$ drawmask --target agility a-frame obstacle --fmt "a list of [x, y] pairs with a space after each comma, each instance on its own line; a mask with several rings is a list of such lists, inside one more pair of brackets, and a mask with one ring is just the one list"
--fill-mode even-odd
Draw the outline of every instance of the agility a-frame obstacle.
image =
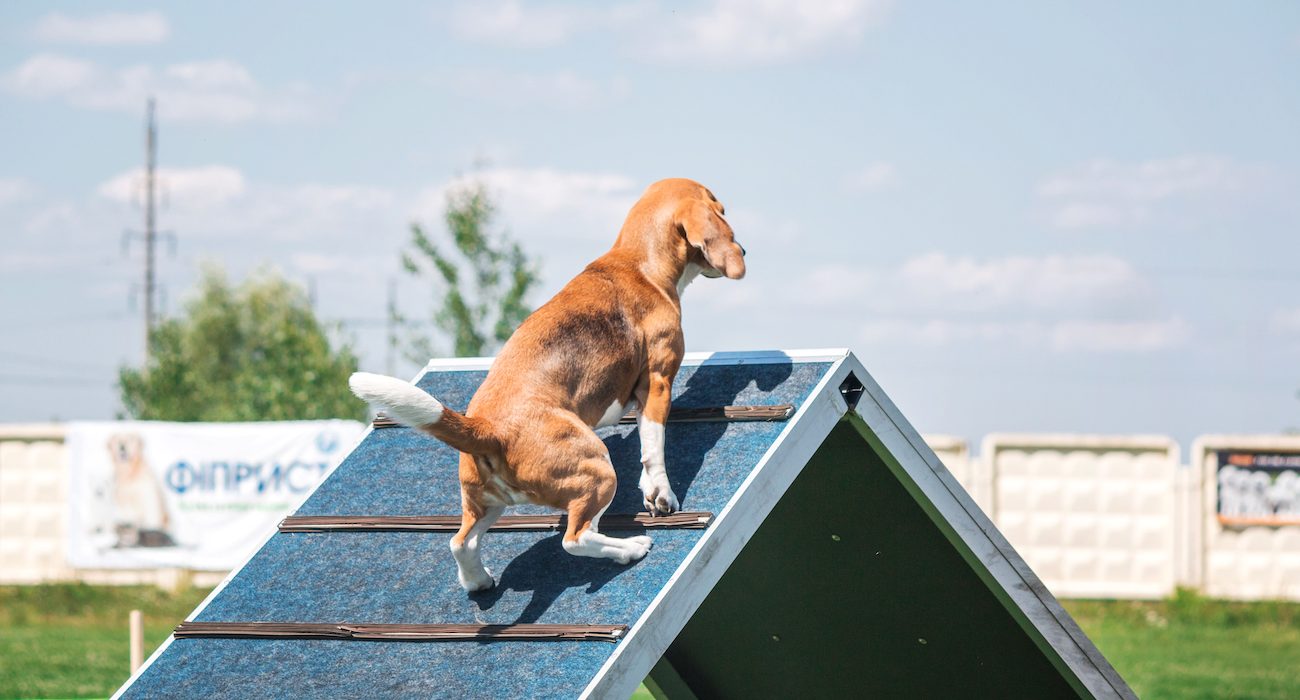
[[[639, 519], [638, 446], [634, 425], [601, 430], [621, 480], [609, 522], [656, 540], [649, 557], [629, 567], [565, 554], [549, 513], [521, 507], [511, 528], [486, 536], [483, 558], [499, 579], [495, 590], [468, 596], [458, 588], [441, 517], [459, 512], [454, 450], [404, 428], [375, 428], [246, 564], [230, 576], [119, 693], [120, 697], [220, 696], [627, 697], [642, 680], [662, 697], [1008, 696], [1132, 697], [1131, 691], [922, 441], [853, 355], [844, 350], [690, 355], [674, 387], [674, 405], [686, 418], [667, 427], [668, 470], [687, 517], [659, 525]], [[486, 372], [488, 359], [432, 362], [416, 381], [450, 405], [462, 409]]]

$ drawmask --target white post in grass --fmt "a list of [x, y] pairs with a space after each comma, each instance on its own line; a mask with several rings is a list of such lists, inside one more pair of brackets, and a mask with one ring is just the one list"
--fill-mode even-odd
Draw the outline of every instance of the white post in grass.
[[130, 670], [133, 675], [143, 663], [143, 625], [142, 614], [140, 610], [131, 610], [129, 615], [130, 653]]

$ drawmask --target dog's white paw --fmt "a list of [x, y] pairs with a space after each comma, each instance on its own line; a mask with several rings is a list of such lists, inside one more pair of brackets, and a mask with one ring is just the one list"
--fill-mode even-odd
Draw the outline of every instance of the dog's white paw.
[[678, 499], [673, 491], [666, 487], [643, 492], [643, 505], [647, 511], [653, 515], [666, 515], [677, 511], [681, 508]]
[[496, 582], [488, 569], [485, 567], [479, 572], [466, 572], [462, 571], [458, 572], [458, 578], [461, 585], [466, 592], [474, 592], [487, 590], [495, 586]]
[[629, 537], [622, 540], [623, 554], [616, 559], [620, 564], [627, 564], [644, 558], [648, 553], [652, 546], [652, 541], [650, 537], [642, 535], [642, 536]]
[[643, 494], [643, 506], [652, 515], [665, 515], [678, 511], [680, 507], [679, 500], [668, 483], [666, 477], [661, 475], [657, 478], [643, 471], [638, 482]]

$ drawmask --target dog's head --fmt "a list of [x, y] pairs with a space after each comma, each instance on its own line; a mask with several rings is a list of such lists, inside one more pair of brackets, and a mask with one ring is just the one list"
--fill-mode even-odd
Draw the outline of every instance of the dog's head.
[[694, 268], [706, 277], [740, 279], [746, 274], [745, 251], [736, 241], [733, 230], [724, 217], [724, 207], [710, 191], [702, 185], [689, 179], [675, 178], [658, 181], [651, 185], [631, 212], [620, 237], [620, 241], [627, 241], [626, 235], [639, 236], [645, 224], [651, 224], [656, 244], [676, 251], [675, 256], [688, 270]]
[[128, 478], [136, 476], [141, 470], [143, 462], [143, 442], [139, 434], [129, 433], [120, 433], [110, 436], [107, 446], [117, 475], [121, 478]]
[[746, 274], [745, 250], [735, 239], [734, 231], [724, 217], [725, 209], [721, 202], [704, 186], [691, 180], [664, 180], [657, 184], [673, 190], [677, 200], [674, 217], [674, 224], [687, 243], [688, 253], [687, 261], [700, 267], [702, 276], [713, 278], [725, 276], [731, 279], [740, 279]]

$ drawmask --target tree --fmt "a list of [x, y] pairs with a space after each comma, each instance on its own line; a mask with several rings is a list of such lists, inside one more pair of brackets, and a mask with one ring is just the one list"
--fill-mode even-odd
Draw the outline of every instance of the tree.
[[162, 320], [151, 334], [152, 349], [146, 368], [122, 368], [119, 373], [120, 398], [128, 413], [135, 419], [186, 421], [247, 421], [340, 418], [365, 419], [366, 406], [351, 395], [347, 385], [349, 375], [357, 369], [358, 359], [346, 342], [332, 346], [327, 328], [316, 318], [305, 292], [270, 269], [259, 270], [235, 288], [219, 267], [204, 267], [197, 296], [189, 302], [182, 317]]
[[[435, 299], [440, 298], [432, 317], [433, 325], [449, 339], [453, 356], [483, 356], [499, 348], [531, 311], [523, 299], [538, 280], [536, 265], [523, 252], [520, 246], [505, 235], [493, 236], [489, 233], [496, 211], [483, 183], [471, 181], [448, 190], [444, 218], [455, 258], [449, 257], [430, 237], [419, 223], [412, 223], [412, 249], [402, 252], [402, 267], [413, 276], [429, 276], [433, 281]], [[405, 355], [411, 360], [422, 364], [439, 353], [432, 339], [425, 335], [413, 333], [408, 338]], [[406, 322], [393, 311], [398, 321]]]

